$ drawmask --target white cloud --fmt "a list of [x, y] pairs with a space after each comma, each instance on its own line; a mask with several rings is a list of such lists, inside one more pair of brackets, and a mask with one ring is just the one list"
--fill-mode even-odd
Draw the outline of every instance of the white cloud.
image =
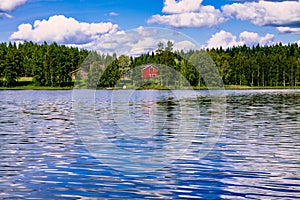
[[135, 56], [155, 50], [157, 48], [157, 44], [161, 41], [165, 43], [167, 42], [168, 35], [164, 34], [164, 32], [159, 32], [158, 29], [153, 28], [149, 28], [139, 27], [139, 28], [125, 32], [124, 31], [120, 31], [115, 34], [102, 37], [101, 40], [95, 40], [91, 45], [94, 49], [103, 53], [115, 53], [118, 55], [123, 54]]
[[290, 27], [277, 27], [277, 30], [281, 33], [287, 33], [296, 34], [300, 34], [300, 28]]
[[150, 37], [145, 37], [147, 38], [141, 38], [137, 41], [136, 42], [134, 41], [129, 42], [128, 45], [134, 48], [141, 49], [139, 48], [143, 48], [148, 49], [152, 47], [156, 47], [157, 46], [157, 42], [154, 38]]
[[136, 31], [138, 34], [139, 35], [146, 37], [153, 37], [158, 34], [159, 34], [159, 30], [154, 28], [146, 28], [142, 26], [141, 26], [137, 28]]
[[9, 18], [9, 19], [13, 18], [13, 16], [3, 12], [0, 12], [0, 19], [3, 18]]
[[154, 23], [166, 25], [168, 26], [181, 28], [182, 27], [210, 27], [215, 26], [222, 23], [226, 21], [219, 9], [216, 9], [212, 6], [205, 6], [201, 5], [203, 0], [178, 0], [180, 1], [172, 0], [164, 0], [164, 6], [162, 10], [167, 15], [154, 15], [149, 19], [147, 21], [148, 24], [154, 24]]
[[40, 43], [45, 41], [50, 42], [55, 42], [69, 46], [75, 46], [79, 48], [84, 48], [101, 52], [102, 53], [115, 53], [119, 55], [123, 54], [135, 56], [155, 50], [160, 41], [166, 44], [170, 39], [174, 44], [174, 49], [178, 50], [181, 49], [185, 50], [196, 47], [195, 45], [185, 37], [174, 31], [166, 29], [150, 28], [141, 27], [126, 32], [119, 29], [118, 25], [110, 23], [89, 23], [79, 22], [73, 18], [67, 18], [61, 15], [51, 17], [47, 20], [36, 20], [33, 25], [29, 24], [21, 24], [18, 29], [18, 31], [12, 34], [10, 38], [11, 40], [20, 41], [24, 40], [37, 42]]
[[12, 40], [28, 40], [36, 42], [43, 42], [45, 41], [50, 42], [54, 42], [66, 44], [85, 44], [97, 39], [103, 35], [115, 33], [119, 29], [118, 25], [109, 22], [105, 23], [102, 22], [98, 23], [91, 23], [79, 22], [73, 18], [68, 18], [62, 15], [56, 15], [51, 17], [47, 20], [36, 20], [33, 25], [29, 24], [22, 24], [18, 27], [18, 31], [13, 33], [10, 38]]
[[26, 0], [1, 0], [0, 3], [0, 11], [11, 11], [15, 9], [15, 8], [24, 4], [28, 1]]
[[186, 12], [168, 15], [153, 15], [147, 22], [150, 24], [156, 23], [174, 27], [210, 27], [215, 26], [222, 23], [226, 21], [226, 20], [222, 15], [220, 11], [216, 9], [212, 6], [200, 6], [198, 12]]
[[[128, 43], [128, 46], [132, 47], [131, 48], [129, 52], [130, 55], [137, 56], [143, 53], [145, 53], [153, 51], [157, 48], [158, 41], [155, 39], [151, 37], [145, 37], [147, 38], [142, 38], [140, 39], [136, 42], [132, 42]], [[168, 42], [167, 41], [166, 39], [161, 39], [160, 41], [164, 43]]]
[[110, 12], [109, 15], [112, 16], [119, 16], [119, 14], [115, 12]]
[[161, 10], [165, 13], [173, 14], [176, 13], [182, 13], [198, 11], [203, 0], [182, 0], [178, 1], [174, 0], [165, 0], [163, 10]]
[[259, 34], [257, 33], [245, 31], [241, 33], [240, 34], [239, 38], [241, 43], [245, 44], [250, 47], [254, 46], [258, 44], [263, 45], [261, 46], [268, 45], [269, 45], [273, 43], [274, 39], [274, 35], [269, 33], [264, 36], [259, 36]]
[[270, 34], [266, 34], [265, 36], [259, 36], [258, 33], [251, 32], [245, 31], [241, 33], [240, 32], [239, 38], [231, 33], [223, 30], [221, 30], [221, 31], [213, 35], [212, 36], [206, 43], [203, 47], [206, 48], [217, 48], [221, 46], [223, 47], [221, 48], [229, 48], [235, 46], [242, 46], [240, 45], [253, 46], [259, 44], [263, 46], [272, 44], [274, 40], [274, 35]]
[[179, 50], [188, 51], [196, 48], [196, 44], [195, 44], [192, 42], [187, 40], [183, 40], [185, 41], [176, 42], [174, 45], [173, 49], [175, 50]]
[[124, 54], [130, 56], [137, 56], [144, 53], [149, 53], [157, 49], [159, 42], [162, 42], [166, 45], [169, 40], [174, 44], [173, 49], [176, 50], [188, 50], [192, 48], [194, 49], [196, 46], [189, 38], [171, 30], [166, 29], [152, 28], [139, 27], [139, 28], [132, 30], [124, 32], [125, 31], [120, 31], [115, 34], [111, 35], [107, 35], [98, 40], [96, 40], [82, 47], [92, 49], [98, 51], [102, 53], [115, 53], [118, 55]]
[[250, 20], [253, 24], [261, 26], [269, 25], [274, 26], [288, 26], [292, 24], [298, 24], [300, 20], [300, 1], [285, 1], [279, 2], [265, 1], [261, 0], [256, 2], [235, 3], [230, 5], [224, 5], [222, 8], [224, 16], [230, 16], [242, 20]]
[[221, 30], [221, 31], [213, 35], [212, 36], [206, 43], [205, 48], [216, 48], [222, 46], [224, 48], [226, 48], [234, 46], [238, 46], [242, 44], [243, 43], [238, 43], [236, 39], [236, 35], [235, 37], [232, 33]]
[[17, 7], [22, 5], [26, 3], [29, 0], [0, 0], [0, 19], [2, 18], [6, 18], [10, 19], [14, 17], [6, 12], [11, 11], [12, 11]]

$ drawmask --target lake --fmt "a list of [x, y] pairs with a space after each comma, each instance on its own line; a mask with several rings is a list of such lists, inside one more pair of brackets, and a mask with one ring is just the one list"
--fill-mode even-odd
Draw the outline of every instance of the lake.
[[[208, 91], [183, 91], [179, 92], [147, 90], [133, 91], [100, 91], [76, 94], [72, 91], [25, 91], [0, 91], [0, 199], [139, 199], [143, 198], [150, 199], [300, 199], [300, 90], [252, 90], [226, 91], [226, 104], [216, 108]], [[90, 94], [95, 96], [94, 102], [87, 98]]]

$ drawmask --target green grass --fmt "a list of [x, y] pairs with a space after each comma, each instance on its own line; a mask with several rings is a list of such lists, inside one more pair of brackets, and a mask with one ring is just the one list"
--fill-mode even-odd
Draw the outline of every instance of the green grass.
[[263, 89], [300, 89], [300, 86], [248, 86], [232, 85], [226, 85], [224, 86], [226, 90], [246, 90]]
[[72, 87], [56, 87], [42, 86], [27, 85], [25, 86], [6, 87], [0, 87], [0, 90], [70, 90], [74, 88]]
[[171, 88], [159, 85], [153, 84], [149, 84], [151, 85], [145, 85], [138, 88], [136, 89], [139, 90], [170, 90]]
[[[0, 90], [71, 90], [75, 87], [71, 86], [59, 87], [39, 86], [35, 86], [32, 81], [33, 81], [33, 77], [22, 77], [18, 79], [18, 86], [12, 87], [0, 87]], [[265, 89], [300, 89], [300, 86], [251, 86], [230, 85], [226, 85], [224, 86], [225, 90], [246, 90]], [[136, 87], [131, 84], [127, 82], [126, 85], [126, 89], [148, 90], [162, 90], [179, 89], [179, 88], [161, 86], [161, 85], [153, 83], [151, 84], [144, 85], [140, 87]], [[180, 89], [186, 89], [203, 90], [207, 90], [208, 88], [204, 86], [195, 86], [197, 87], [181, 88]], [[122, 86], [118, 86], [120, 87], [114, 87], [110, 89], [122, 89]], [[100, 90], [103, 89], [107, 89], [105, 88], [96, 88]], [[81, 86], [84, 86], [84, 83], [82, 83]], [[217, 88], [215, 89], [219, 89], [221, 88]]]
[[73, 89], [73, 86], [56, 87], [44, 86], [38, 86], [34, 85], [33, 81], [33, 77], [19, 77], [17, 81], [17, 86], [12, 87], [8, 87], [0, 86], [0, 90], [69, 90]]
[[21, 77], [16, 81], [21, 82], [32, 82], [33, 81], [33, 77]]

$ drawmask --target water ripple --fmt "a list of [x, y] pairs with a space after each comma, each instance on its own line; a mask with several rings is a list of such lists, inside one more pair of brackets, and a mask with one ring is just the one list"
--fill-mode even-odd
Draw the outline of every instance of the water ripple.
[[[122, 172], [111, 168], [100, 160], [92, 156], [77, 133], [72, 110], [72, 91], [0, 91], [0, 109], [1, 113], [0, 122], [0, 199], [139, 199], [144, 198], [151, 199], [300, 199], [300, 91], [268, 91], [260, 90], [258, 91], [227, 91], [227, 105], [226, 122], [223, 133], [212, 151], [204, 158], [199, 158], [210, 120], [210, 116], [212, 112], [210, 100], [207, 91], [197, 91], [198, 98], [179, 100], [184, 102], [182, 109], [193, 109], [198, 102], [199, 116], [190, 117], [191, 123], [200, 121], [196, 137], [189, 141], [189, 150], [172, 163], [156, 171], [144, 172]], [[127, 135], [116, 126], [110, 104], [112, 91], [97, 91], [95, 113], [100, 123], [105, 124], [104, 132], [113, 132], [108, 137], [112, 142], [122, 148], [142, 154], [162, 148], [171, 143], [176, 143], [176, 134], [183, 134], [177, 123], [180, 112], [178, 100], [163, 91], [138, 91], [129, 103], [131, 117], [135, 123], [149, 130], [153, 124], [161, 134], [146, 138]], [[195, 123], [185, 128], [188, 133], [193, 132]], [[159, 94], [157, 99], [149, 97]], [[115, 152], [110, 153], [116, 157]]]

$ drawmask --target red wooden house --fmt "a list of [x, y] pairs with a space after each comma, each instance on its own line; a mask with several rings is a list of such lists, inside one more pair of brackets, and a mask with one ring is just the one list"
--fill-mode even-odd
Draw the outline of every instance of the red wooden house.
[[142, 69], [142, 77], [143, 79], [147, 79], [158, 78], [159, 77], [158, 68], [152, 65], [146, 65], [148, 66], [144, 66]]

